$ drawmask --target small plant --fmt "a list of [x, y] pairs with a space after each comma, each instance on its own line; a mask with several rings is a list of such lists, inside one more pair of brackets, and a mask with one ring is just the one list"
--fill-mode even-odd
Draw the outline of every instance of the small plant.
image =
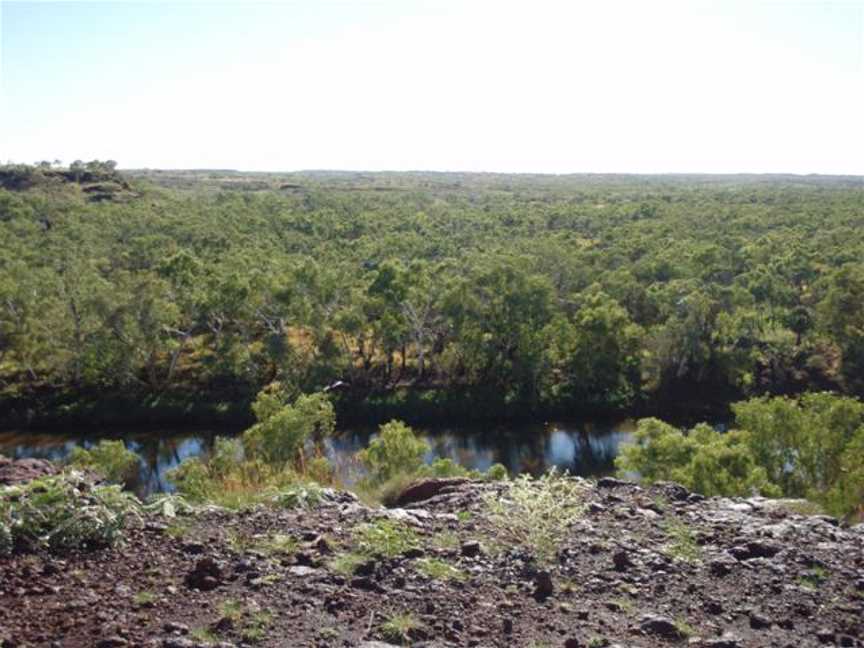
[[465, 579], [465, 574], [461, 571], [442, 560], [430, 558], [424, 558], [416, 561], [416, 570], [428, 578], [435, 580], [456, 580], [460, 581]]
[[459, 549], [461, 542], [457, 534], [450, 531], [442, 531], [433, 535], [430, 539], [429, 544], [435, 548], [445, 550], [454, 550]]
[[141, 607], [149, 607], [153, 605], [157, 600], [157, 596], [152, 592], [147, 591], [137, 592], [133, 598], [134, 604]]
[[297, 539], [291, 536], [280, 534], [274, 534], [255, 542], [254, 548], [268, 555], [278, 555], [283, 556], [292, 555], [297, 551], [298, 545]]
[[216, 644], [219, 640], [218, 636], [209, 628], [199, 627], [200, 628], [195, 628], [190, 631], [189, 636], [198, 643], [206, 645]]
[[266, 636], [267, 631], [273, 622], [273, 617], [272, 613], [266, 610], [249, 611], [248, 617], [242, 628], [240, 633], [243, 640], [249, 643], [257, 643], [263, 640]]
[[419, 546], [419, 540], [416, 532], [403, 524], [383, 518], [371, 523], [360, 525], [354, 529], [353, 534], [359, 553], [388, 558], [393, 558]]
[[798, 578], [798, 582], [800, 586], [806, 589], [813, 590], [819, 589], [829, 577], [830, 573], [826, 568], [816, 565], [806, 574]]
[[367, 562], [369, 558], [361, 554], [348, 552], [336, 555], [327, 565], [331, 570], [344, 576], [352, 576], [360, 566]]
[[411, 638], [411, 633], [422, 628], [422, 624], [410, 613], [400, 613], [391, 615], [378, 629], [383, 639], [389, 642], [403, 645], [409, 643]]
[[175, 521], [165, 526], [164, 533], [170, 537], [176, 539], [182, 539], [187, 535], [190, 529], [190, 525], [188, 523], [180, 521]]
[[484, 496], [484, 504], [495, 533], [494, 541], [500, 548], [517, 546], [532, 552], [541, 563], [552, 563], [565, 538], [569, 528], [583, 513], [583, 494], [585, 487], [579, 482], [553, 470], [537, 479], [524, 475], [517, 478], [511, 483], [509, 489], [500, 495], [491, 493]]
[[299, 508], [310, 509], [320, 505], [324, 499], [323, 490], [317, 483], [312, 482], [303, 484], [293, 484], [277, 492], [270, 497], [271, 503], [278, 507], [288, 509], [295, 509]]
[[687, 638], [691, 637], [695, 635], [695, 631], [693, 627], [689, 624], [682, 618], [677, 618], [674, 623], [675, 626], [679, 633], [681, 637]]
[[0, 524], [3, 528], [0, 546], [34, 550], [44, 548], [55, 553], [73, 549], [95, 549], [113, 545], [118, 542], [129, 519], [140, 516], [140, 503], [133, 495], [122, 491], [118, 485], [92, 487], [77, 473], [73, 472], [37, 479], [23, 486], [6, 487], [0, 491]]
[[92, 470], [111, 482], [126, 485], [132, 485], [138, 477], [139, 463], [138, 455], [127, 449], [121, 440], [103, 440], [88, 450], [77, 446], [71, 452], [68, 463], [75, 468]]
[[665, 530], [671, 541], [665, 548], [665, 552], [669, 557], [679, 559], [691, 563], [696, 563], [701, 561], [701, 549], [696, 540], [691, 528], [684, 523], [677, 520], [672, 520], [666, 526]]

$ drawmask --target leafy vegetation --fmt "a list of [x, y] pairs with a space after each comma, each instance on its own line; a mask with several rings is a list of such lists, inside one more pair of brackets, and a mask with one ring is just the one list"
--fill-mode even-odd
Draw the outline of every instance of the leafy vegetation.
[[127, 485], [133, 484], [138, 476], [139, 459], [135, 453], [127, 449], [121, 440], [103, 440], [90, 449], [79, 447], [73, 448], [69, 458], [69, 464], [77, 468], [84, 468], [93, 470], [112, 482]]
[[503, 494], [491, 493], [483, 497], [488, 516], [488, 520], [496, 532], [494, 539], [501, 549], [519, 547], [529, 552], [542, 564], [552, 563], [566, 538], [570, 526], [580, 518], [584, 512], [583, 499], [584, 485], [553, 470], [536, 479], [526, 475], [516, 477]]
[[[278, 380], [290, 401], [332, 386], [337, 410], [371, 418], [538, 416], [545, 413], [720, 405], [753, 396], [829, 388], [862, 395], [864, 305], [864, 232], [859, 226], [863, 189], [857, 178], [758, 176], [506, 176], [491, 174], [208, 174], [145, 172], [124, 176], [108, 161], [59, 167], [0, 167], [0, 405], [11, 420], [23, 420], [27, 409], [43, 420], [243, 417], [256, 392]], [[285, 461], [293, 462], [290, 413], [256, 412], [260, 428], [286, 426]]]
[[8, 486], [0, 489], [0, 555], [9, 553], [16, 549], [31, 551], [42, 549], [60, 553], [72, 550], [96, 549], [113, 545], [118, 542], [129, 519], [139, 516], [139, 502], [133, 495], [123, 492], [118, 485], [88, 487], [87, 482], [74, 472], [35, 480], [23, 486]]
[[736, 416], [735, 429], [722, 433], [703, 423], [685, 432], [653, 418], [639, 421], [634, 444], [624, 448], [616, 461], [621, 471], [638, 473], [646, 481], [673, 480], [706, 495], [748, 495], [755, 491], [769, 496], [807, 497], [838, 515], [861, 514], [864, 495], [864, 405], [856, 399], [823, 392], [806, 394], [797, 399], [782, 397], [762, 397], [732, 405]]

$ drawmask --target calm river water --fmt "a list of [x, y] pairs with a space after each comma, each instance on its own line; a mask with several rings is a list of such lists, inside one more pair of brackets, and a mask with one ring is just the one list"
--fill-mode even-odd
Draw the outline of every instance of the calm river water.
[[[629, 439], [634, 427], [632, 420], [601, 422], [523, 424], [483, 428], [454, 426], [415, 429], [431, 446], [426, 462], [445, 456], [466, 467], [484, 470], [494, 463], [503, 463], [513, 474], [525, 472], [538, 474], [553, 466], [580, 476], [598, 476], [612, 473], [619, 445]], [[138, 491], [142, 494], [172, 490], [165, 473], [185, 459], [207, 453], [217, 435], [230, 436], [238, 431], [148, 429], [127, 429], [101, 432], [72, 431], [68, 433], [0, 432], [0, 453], [12, 458], [33, 457], [62, 460], [76, 446], [88, 447], [105, 438], [122, 438], [128, 447], [139, 455], [141, 465]], [[371, 428], [345, 430], [327, 441], [327, 452], [342, 479], [350, 483], [359, 472], [353, 454], [366, 446], [375, 430]]]

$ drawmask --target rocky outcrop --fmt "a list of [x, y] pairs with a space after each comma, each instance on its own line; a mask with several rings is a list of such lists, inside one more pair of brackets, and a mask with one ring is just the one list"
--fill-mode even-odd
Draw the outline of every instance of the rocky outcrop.
[[48, 475], [56, 474], [59, 468], [53, 463], [47, 460], [27, 458], [14, 460], [8, 458], [0, 455], [0, 486], [4, 486], [23, 483]]
[[570, 525], [553, 559], [545, 561], [493, 523], [486, 500], [507, 497], [507, 484], [463, 481], [426, 491], [427, 497], [395, 510], [372, 507], [334, 491], [316, 508], [259, 508], [234, 513], [210, 508], [194, 516], [175, 519], [148, 518], [128, 532], [124, 546], [94, 554], [16, 556], [0, 562], [0, 645], [69, 646], [121, 645], [193, 647], [211, 645], [379, 647], [405, 645], [445, 648], [466, 646], [655, 648], [682, 645], [717, 648], [760, 648], [764, 646], [864, 646], [864, 525], [850, 526], [827, 516], [800, 516], [798, 507], [761, 499], [702, 498], [672, 484], [644, 487], [628, 482], [608, 480], [584, 490], [584, 514]]

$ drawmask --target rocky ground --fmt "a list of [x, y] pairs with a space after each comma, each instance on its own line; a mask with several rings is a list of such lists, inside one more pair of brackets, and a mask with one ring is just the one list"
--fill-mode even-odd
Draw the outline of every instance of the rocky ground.
[[[796, 514], [797, 505], [764, 500], [704, 499], [672, 484], [644, 487], [605, 478], [584, 488], [584, 514], [571, 526], [552, 564], [537, 564], [530, 551], [502, 546], [500, 531], [488, 517], [488, 497], [506, 497], [506, 485], [464, 481], [439, 481], [410, 495], [401, 509], [370, 509], [348, 493], [325, 492], [324, 501], [310, 509], [261, 508], [239, 513], [211, 509], [180, 517], [149, 516], [128, 530], [125, 543], [112, 549], [60, 556], [26, 554], [0, 560], [0, 646], [25, 646], [289, 646], [382, 648], [388, 645], [567, 647], [696, 645], [717, 648], [776, 646], [864, 646], [864, 525], [845, 527], [832, 518]], [[358, 550], [358, 529], [375, 530], [378, 555]]]

